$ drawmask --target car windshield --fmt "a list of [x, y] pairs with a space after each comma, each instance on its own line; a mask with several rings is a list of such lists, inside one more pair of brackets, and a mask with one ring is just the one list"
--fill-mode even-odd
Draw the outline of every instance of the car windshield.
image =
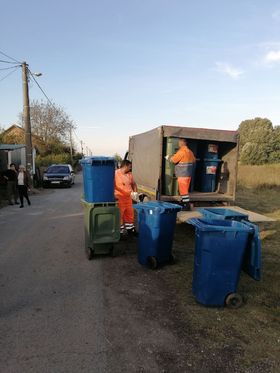
[[69, 174], [70, 172], [69, 167], [67, 166], [51, 166], [47, 169], [46, 173], [51, 174]]

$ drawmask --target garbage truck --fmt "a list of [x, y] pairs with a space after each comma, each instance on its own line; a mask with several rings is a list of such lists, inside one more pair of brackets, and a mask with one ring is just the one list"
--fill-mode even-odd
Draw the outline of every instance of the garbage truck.
[[214, 129], [206, 129], [163, 125], [149, 131], [133, 136], [129, 137], [129, 147], [126, 158], [132, 161], [133, 167], [133, 175], [140, 192], [145, 194], [151, 200], [157, 200], [175, 202], [180, 200], [177, 179], [174, 172], [174, 165], [165, 159], [165, 156], [174, 154], [178, 149], [178, 138], [186, 138], [188, 147], [192, 150], [196, 158], [190, 189], [190, 200], [193, 204], [198, 205], [220, 204], [229, 205], [234, 203], [236, 192], [239, 137], [237, 131], [222, 130]]

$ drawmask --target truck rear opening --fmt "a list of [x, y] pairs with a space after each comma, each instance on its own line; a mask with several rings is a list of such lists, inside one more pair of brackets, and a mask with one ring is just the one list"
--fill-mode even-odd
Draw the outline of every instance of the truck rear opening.
[[172, 155], [178, 150], [178, 139], [183, 138], [187, 139], [188, 146], [193, 152], [197, 160], [194, 170], [190, 190], [190, 201], [196, 204], [219, 203], [230, 204], [235, 200], [237, 177], [238, 145], [238, 133], [234, 131], [215, 130], [186, 127], [168, 126], [162, 126], [150, 131], [130, 137], [129, 144], [129, 158], [133, 164], [133, 175], [140, 191], [146, 194], [152, 199], [156, 199], [166, 201], [180, 201], [178, 190], [177, 178], [175, 177], [173, 164], [165, 160], [165, 155]]

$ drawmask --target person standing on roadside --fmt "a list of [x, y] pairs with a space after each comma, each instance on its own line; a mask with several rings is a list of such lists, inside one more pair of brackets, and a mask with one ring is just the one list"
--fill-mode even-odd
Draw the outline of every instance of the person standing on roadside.
[[[11, 163], [9, 169], [3, 172], [3, 176], [7, 181], [7, 193], [8, 197], [9, 205], [18, 204], [19, 204], [18, 200], [18, 196], [17, 181], [18, 175], [16, 169], [16, 167], [14, 163]], [[14, 203], [13, 204], [12, 199], [14, 199]]]
[[29, 188], [29, 182], [27, 173], [25, 167], [22, 165], [19, 166], [18, 181], [18, 189], [21, 205], [20, 203], [20, 208], [23, 208], [24, 206], [24, 197], [27, 201], [28, 205], [32, 205], [31, 204], [28, 194]]

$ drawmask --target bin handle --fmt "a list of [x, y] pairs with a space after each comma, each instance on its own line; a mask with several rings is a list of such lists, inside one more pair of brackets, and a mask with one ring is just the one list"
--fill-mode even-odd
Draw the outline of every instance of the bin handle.
[[109, 160], [92, 160], [91, 163], [92, 167], [95, 163], [96, 164], [100, 165], [105, 164], [112, 164], [113, 166], [114, 162], [115, 161]]

